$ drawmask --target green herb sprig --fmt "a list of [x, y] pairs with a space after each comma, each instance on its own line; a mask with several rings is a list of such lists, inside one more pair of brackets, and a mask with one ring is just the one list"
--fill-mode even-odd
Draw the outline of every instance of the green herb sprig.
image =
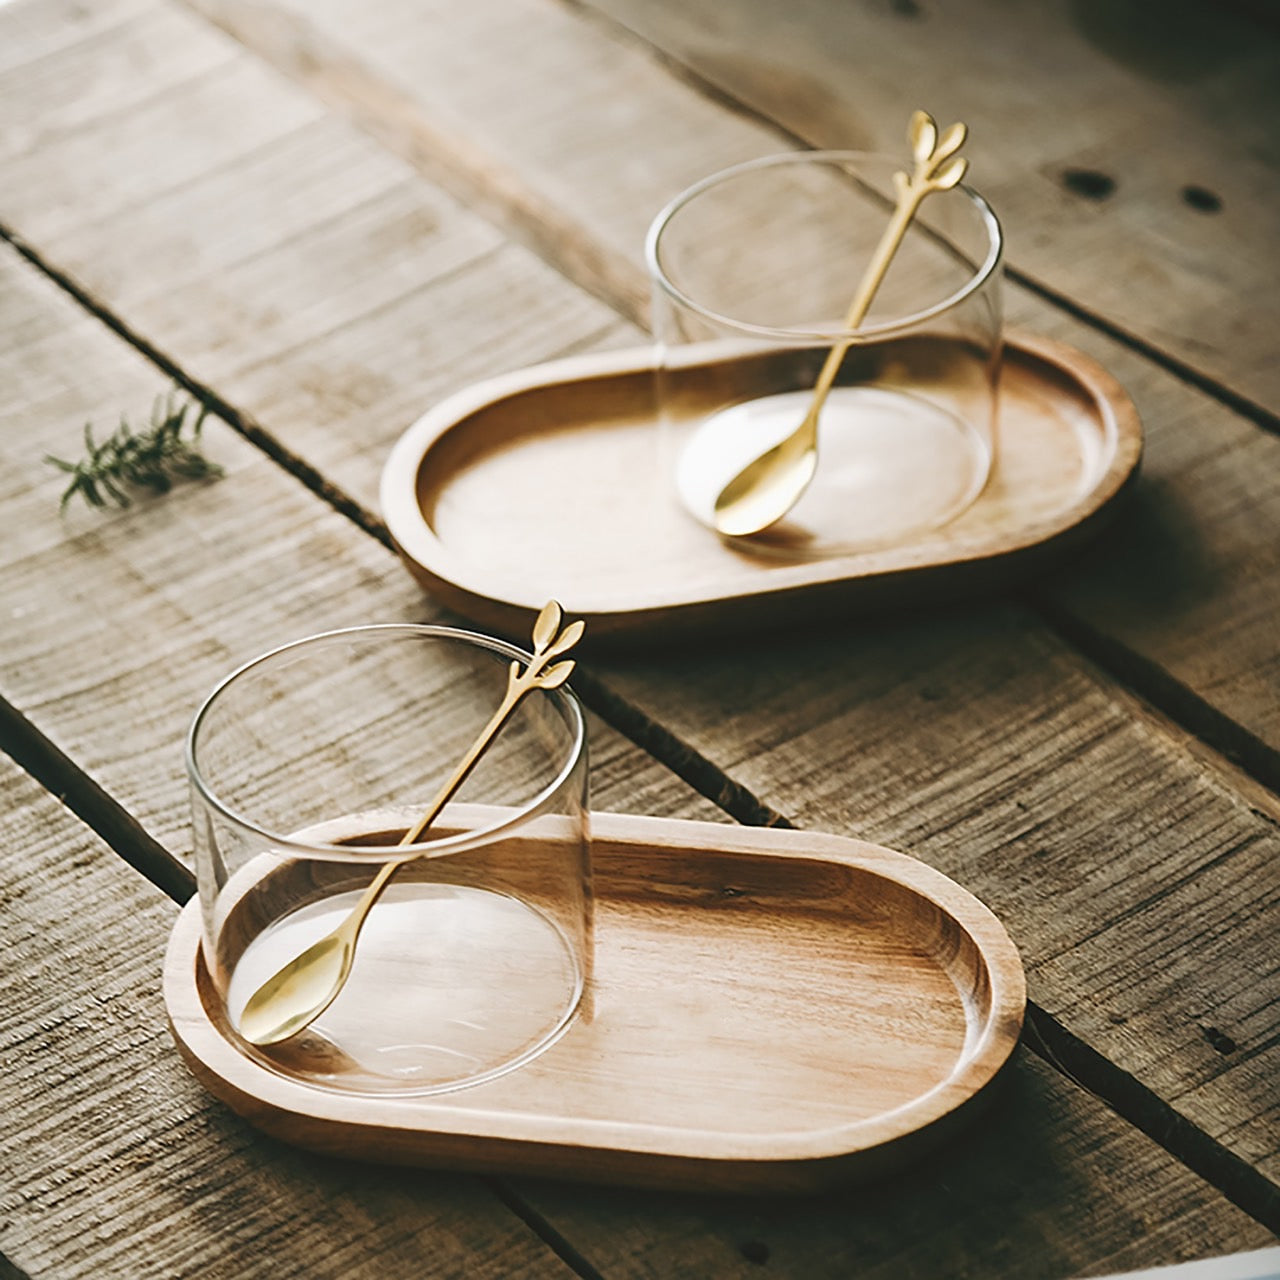
[[77, 493], [91, 506], [104, 507], [110, 502], [125, 508], [132, 504], [129, 489], [147, 489], [159, 494], [169, 492], [176, 478], [194, 479], [221, 476], [223, 469], [200, 454], [199, 440], [208, 409], [200, 405], [192, 423], [187, 420], [197, 406], [190, 399], [177, 405], [174, 392], [156, 398], [149, 428], [136, 433], [123, 416], [117, 430], [100, 443], [94, 440], [91, 423], [84, 427], [85, 456], [76, 463], [46, 454], [46, 462], [73, 476], [60, 501], [63, 510]]

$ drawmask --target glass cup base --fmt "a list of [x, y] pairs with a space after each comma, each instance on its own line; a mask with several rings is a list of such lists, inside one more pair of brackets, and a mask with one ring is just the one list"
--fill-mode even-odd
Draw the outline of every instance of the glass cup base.
[[[904, 543], [951, 522], [974, 502], [988, 480], [992, 455], [982, 436], [968, 423], [931, 402], [907, 392], [876, 387], [837, 387], [829, 394], [820, 418], [818, 467], [808, 488], [782, 521], [755, 535], [725, 538], [735, 549], [772, 558], [809, 560], [851, 554]], [[794, 431], [812, 404], [812, 390], [786, 392], [736, 404], [713, 414], [695, 428], [677, 460], [676, 487], [682, 505], [700, 522], [714, 529], [714, 502], [725, 486], [743, 467]]]
[[[306, 1030], [278, 1045], [262, 1048], [243, 1045], [244, 1051], [275, 1071], [314, 1086], [358, 1094], [431, 1094], [473, 1085], [517, 1067], [549, 1047], [568, 1026], [583, 994], [583, 978], [567, 941], [554, 923], [517, 898], [492, 890], [434, 882], [414, 882], [408, 869], [385, 891], [363, 926], [349, 980], [333, 1004]], [[341, 923], [358, 902], [361, 890], [355, 888], [300, 906], [254, 939], [236, 963], [226, 996], [226, 1012], [233, 1028], [250, 995], [273, 973]]]

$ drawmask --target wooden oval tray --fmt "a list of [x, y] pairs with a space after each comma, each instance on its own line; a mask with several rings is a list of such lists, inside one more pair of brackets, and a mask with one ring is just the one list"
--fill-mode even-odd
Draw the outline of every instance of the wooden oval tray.
[[541, 603], [554, 596], [575, 616], [586, 618], [591, 639], [715, 629], [933, 600], [1005, 585], [1093, 531], [1137, 470], [1142, 435], [1135, 407], [1118, 383], [1095, 362], [1064, 344], [1023, 336], [1008, 340], [1003, 364], [996, 466], [975, 504], [949, 525], [904, 545], [830, 559], [792, 561], [748, 553], [718, 538], [679, 508], [659, 458], [650, 349], [573, 358], [493, 378], [451, 397], [410, 427], [390, 453], [381, 483], [381, 504], [389, 530], [406, 564], [428, 590], [452, 608], [491, 629], [522, 638]]
[[209, 1091], [266, 1132], [311, 1149], [375, 1160], [697, 1189], [812, 1190], [878, 1172], [907, 1159], [949, 1133], [986, 1093], [1018, 1041], [1026, 987], [1018, 954], [998, 920], [965, 890], [927, 865], [893, 851], [832, 835], [598, 814], [592, 816], [597, 949], [590, 998], [564, 1037], [531, 1062], [497, 1079], [449, 1093], [418, 1097], [361, 1096], [307, 1085], [253, 1061], [238, 1050], [215, 1004], [200, 956], [200, 916], [195, 900], [180, 913], [165, 960], [164, 991], [171, 1029], [188, 1065]]

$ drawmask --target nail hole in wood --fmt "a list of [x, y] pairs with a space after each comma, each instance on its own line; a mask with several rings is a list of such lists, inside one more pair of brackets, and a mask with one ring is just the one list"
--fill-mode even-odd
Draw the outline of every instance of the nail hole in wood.
[[1235, 1052], [1238, 1048], [1237, 1043], [1228, 1035], [1214, 1027], [1201, 1025], [1201, 1030], [1209, 1044], [1218, 1052], [1224, 1055], [1228, 1055]]
[[1070, 192], [1092, 200], [1103, 200], [1112, 195], [1116, 187], [1115, 180], [1109, 175], [1097, 170], [1072, 168], [1064, 171], [1062, 175], [1062, 183]]
[[1206, 213], [1216, 213], [1222, 209], [1222, 200], [1216, 193], [1199, 185], [1190, 184], [1183, 187], [1181, 193], [1182, 198], [1185, 203], [1198, 211]]

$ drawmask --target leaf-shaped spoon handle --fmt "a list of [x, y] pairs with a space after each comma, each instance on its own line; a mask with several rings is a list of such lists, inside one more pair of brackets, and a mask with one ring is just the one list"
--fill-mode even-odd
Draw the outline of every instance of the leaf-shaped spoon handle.
[[[922, 201], [932, 192], [948, 190], [959, 184], [968, 168], [968, 159], [954, 156], [967, 138], [967, 126], [960, 121], [949, 126], [939, 141], [936, 123], [926, 111], [916, 110], [910, 119], [908, 133], [915, 161], [911, 176], [901, 170], [895, 173], [893, 182], [899, 200], [893, 216], [873, 254], [844, 320], [844, 328], [849, 331], [856, 330], [865, 317], [912, 219]], [[813, 405], [809, 411], [815, 422], [851, 342], [847, 340], [835, 345], [828, 355], [815, 385]]]
[[[525, 695], [534, 689], [554, 689], [566, 683], [576, 664], [572, 659], [549, 666], [548, 662], [576, 645], [585, 630], [585, 623], [579, 619], [560, 631], [564, 611], [554, 599], [545, 605], [537, 618], [533, 631], [534, 652], [531, 661], [522, 671], [519, 662], [513, 660], [509, 668], [507, 689], [501, 704], [422, 817], [401, 839], [400, 845], [415, 843], [465, 781], [498, 732]], [[393, 869], [404, 864], [394, 861], [386, 865]]]
[[[412, 857], [385, 862], [341, 925], [280, 969], [252, 994], [238, 1020], [238, 1033], [251, 1044], [265, 1046], [287, 1039], [307, 1027], [338, 997], [350, 974], [359, 933], [368, 914], [398, 870]], [[585, 622], [578, 620], [561, 629], [563, 610], [554, 599], [542, 608], [533, 629], [534, 652], [524, 669], [517, 660], [510, 665], [503, 701], [422, 816], [399, 840], [401, 846], [416, 843], [464, 782], [522, 699], [534, 689], [552, 690], [564, 684], [574, 669], [574, 660], [552, 661], [576, 645], [585, 631]]]

